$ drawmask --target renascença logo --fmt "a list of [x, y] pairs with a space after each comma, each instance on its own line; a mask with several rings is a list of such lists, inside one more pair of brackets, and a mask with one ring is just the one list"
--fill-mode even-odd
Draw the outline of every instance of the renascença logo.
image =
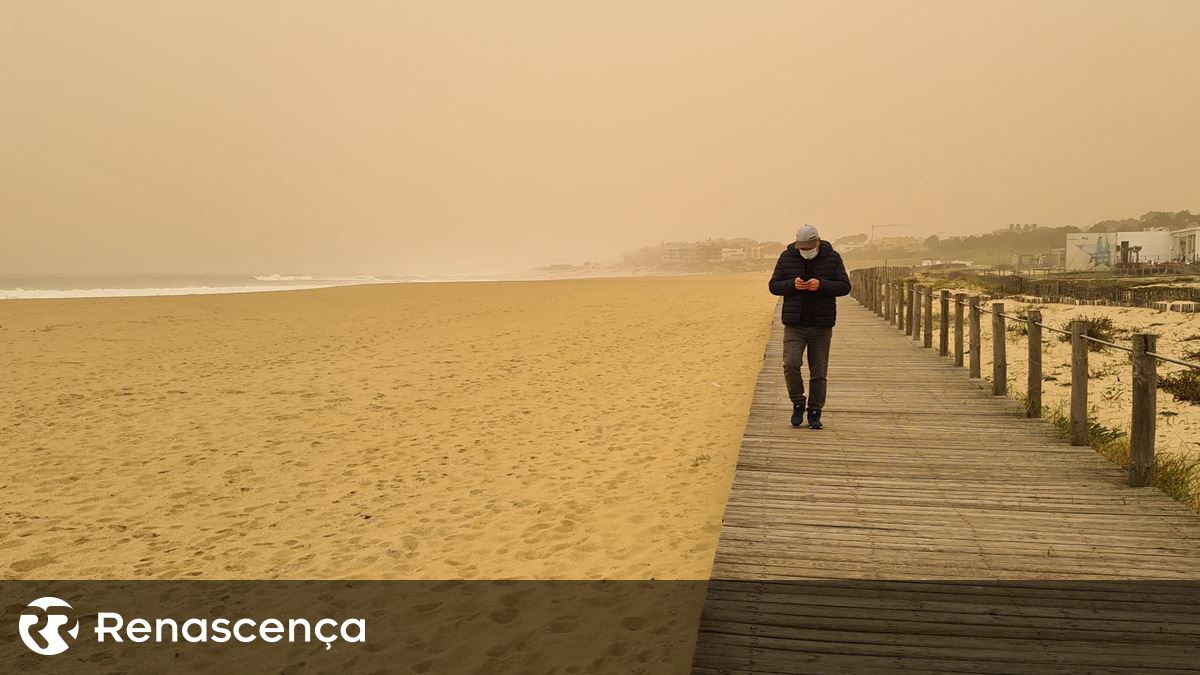
[[[334, 619], [322, 618], [315, 620], [300, 618], [281, 619], [269, 618], [258, 620], [251, 618], [190, 618], [179, 620], [172, 618], [133, 618], [128, 620], [119, 613], [101, 611], [96, 614], [95, 642], [174, 643], [181, 641], [192, 643], [267, 642], [309, 643], [315, 640], [330, 650], [334, 642], [364, 643], [366, 639], [366, 620], [361, 618]], [[49, 596], [35, 599], [19, 617], [19, 634], [27, 647], [38, 654], [52, 656], [65, 651], [71, 646], [63, 636], [64, 629], [73, 641], [79, 634], [79, 622], [62, 609], [71, 610], [71, 605], [60, 599]]]
[[71, 605], [60, 599], [48, 596], [39, 598], [29, 603], [27, 610], [41, 610], [30, 613], [21, 613], [19, 620], [19, 631], [21, 639], [28, 648], [38, 654], [50, 656], [65, 652], [70, 646], [63, 634], [63, 629], [70, 623], [71, 627], [64, 631], [73, 640], [79, 636], [79, 622], [63, 610], [72, 610]]

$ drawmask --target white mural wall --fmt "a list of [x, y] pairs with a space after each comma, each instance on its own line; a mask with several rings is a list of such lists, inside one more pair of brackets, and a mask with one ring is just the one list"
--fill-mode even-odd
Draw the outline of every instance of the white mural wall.
[[1108, 270], [1112, 269], [1113, 253], [1113, 247], [1112, 240], [1116, 233], [1067, 233], [1065, 267], [1066, 271], [1079, 271]]
[[1147, 263], [1163, 263], [1170, 260], [1172, 248], [1172, 234], [1168, 231], [1141, 231], [1135, 232], [1079, 233], [1067, 234], [1065, 270], [1070, 271], [1110, 270], [1120, 259], [1120, 247], [1122, 242], [1128, 242], [1129, 247], [1140, 249], [1130, 255], [1130, 260]]

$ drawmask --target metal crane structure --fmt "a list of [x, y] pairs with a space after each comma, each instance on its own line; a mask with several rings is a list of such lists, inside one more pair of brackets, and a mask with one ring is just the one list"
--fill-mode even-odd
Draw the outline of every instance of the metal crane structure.
[[880, 225], [871, 225], [871, 232], [870, 241], [873, 243], [875, 240], [875, 230], [879, 228], [906, 227], [911, 226], [911, 224], [884, 224]]

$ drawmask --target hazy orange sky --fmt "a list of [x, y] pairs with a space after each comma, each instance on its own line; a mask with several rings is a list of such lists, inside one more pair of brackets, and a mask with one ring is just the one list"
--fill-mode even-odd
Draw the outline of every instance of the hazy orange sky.
[[1094, 0], [801, 2], [751, 1], [344, 2], [0, 0], [0, 213], [4, 236], [0, 265], [6, 272], [356, 272], [360, 273], [499, 272], [558, 262], [604, 261], [643, 244], [736, 235], [787, 240], [802, 222], [816, 223], [828, 238], [865, 231], [870, 224], [913, 223], [906, 233], [975, 232], [1018, 222], [1063, 225], [1200, 207], [1200, 0]]

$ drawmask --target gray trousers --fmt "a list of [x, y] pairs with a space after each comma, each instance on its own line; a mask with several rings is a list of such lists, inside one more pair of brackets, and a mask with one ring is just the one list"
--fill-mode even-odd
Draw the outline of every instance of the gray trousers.
[[[793, 403], [807, 404], [807, 408], [820, 410], [824, 405], [826, 397], [826, 379], [833, 327], [806, 327], [785, 325], [783, 341], [783, 369], [789, 397]], [[810, 379], [810, 390], [806, 401], [802, 365], [806, 350]]]

